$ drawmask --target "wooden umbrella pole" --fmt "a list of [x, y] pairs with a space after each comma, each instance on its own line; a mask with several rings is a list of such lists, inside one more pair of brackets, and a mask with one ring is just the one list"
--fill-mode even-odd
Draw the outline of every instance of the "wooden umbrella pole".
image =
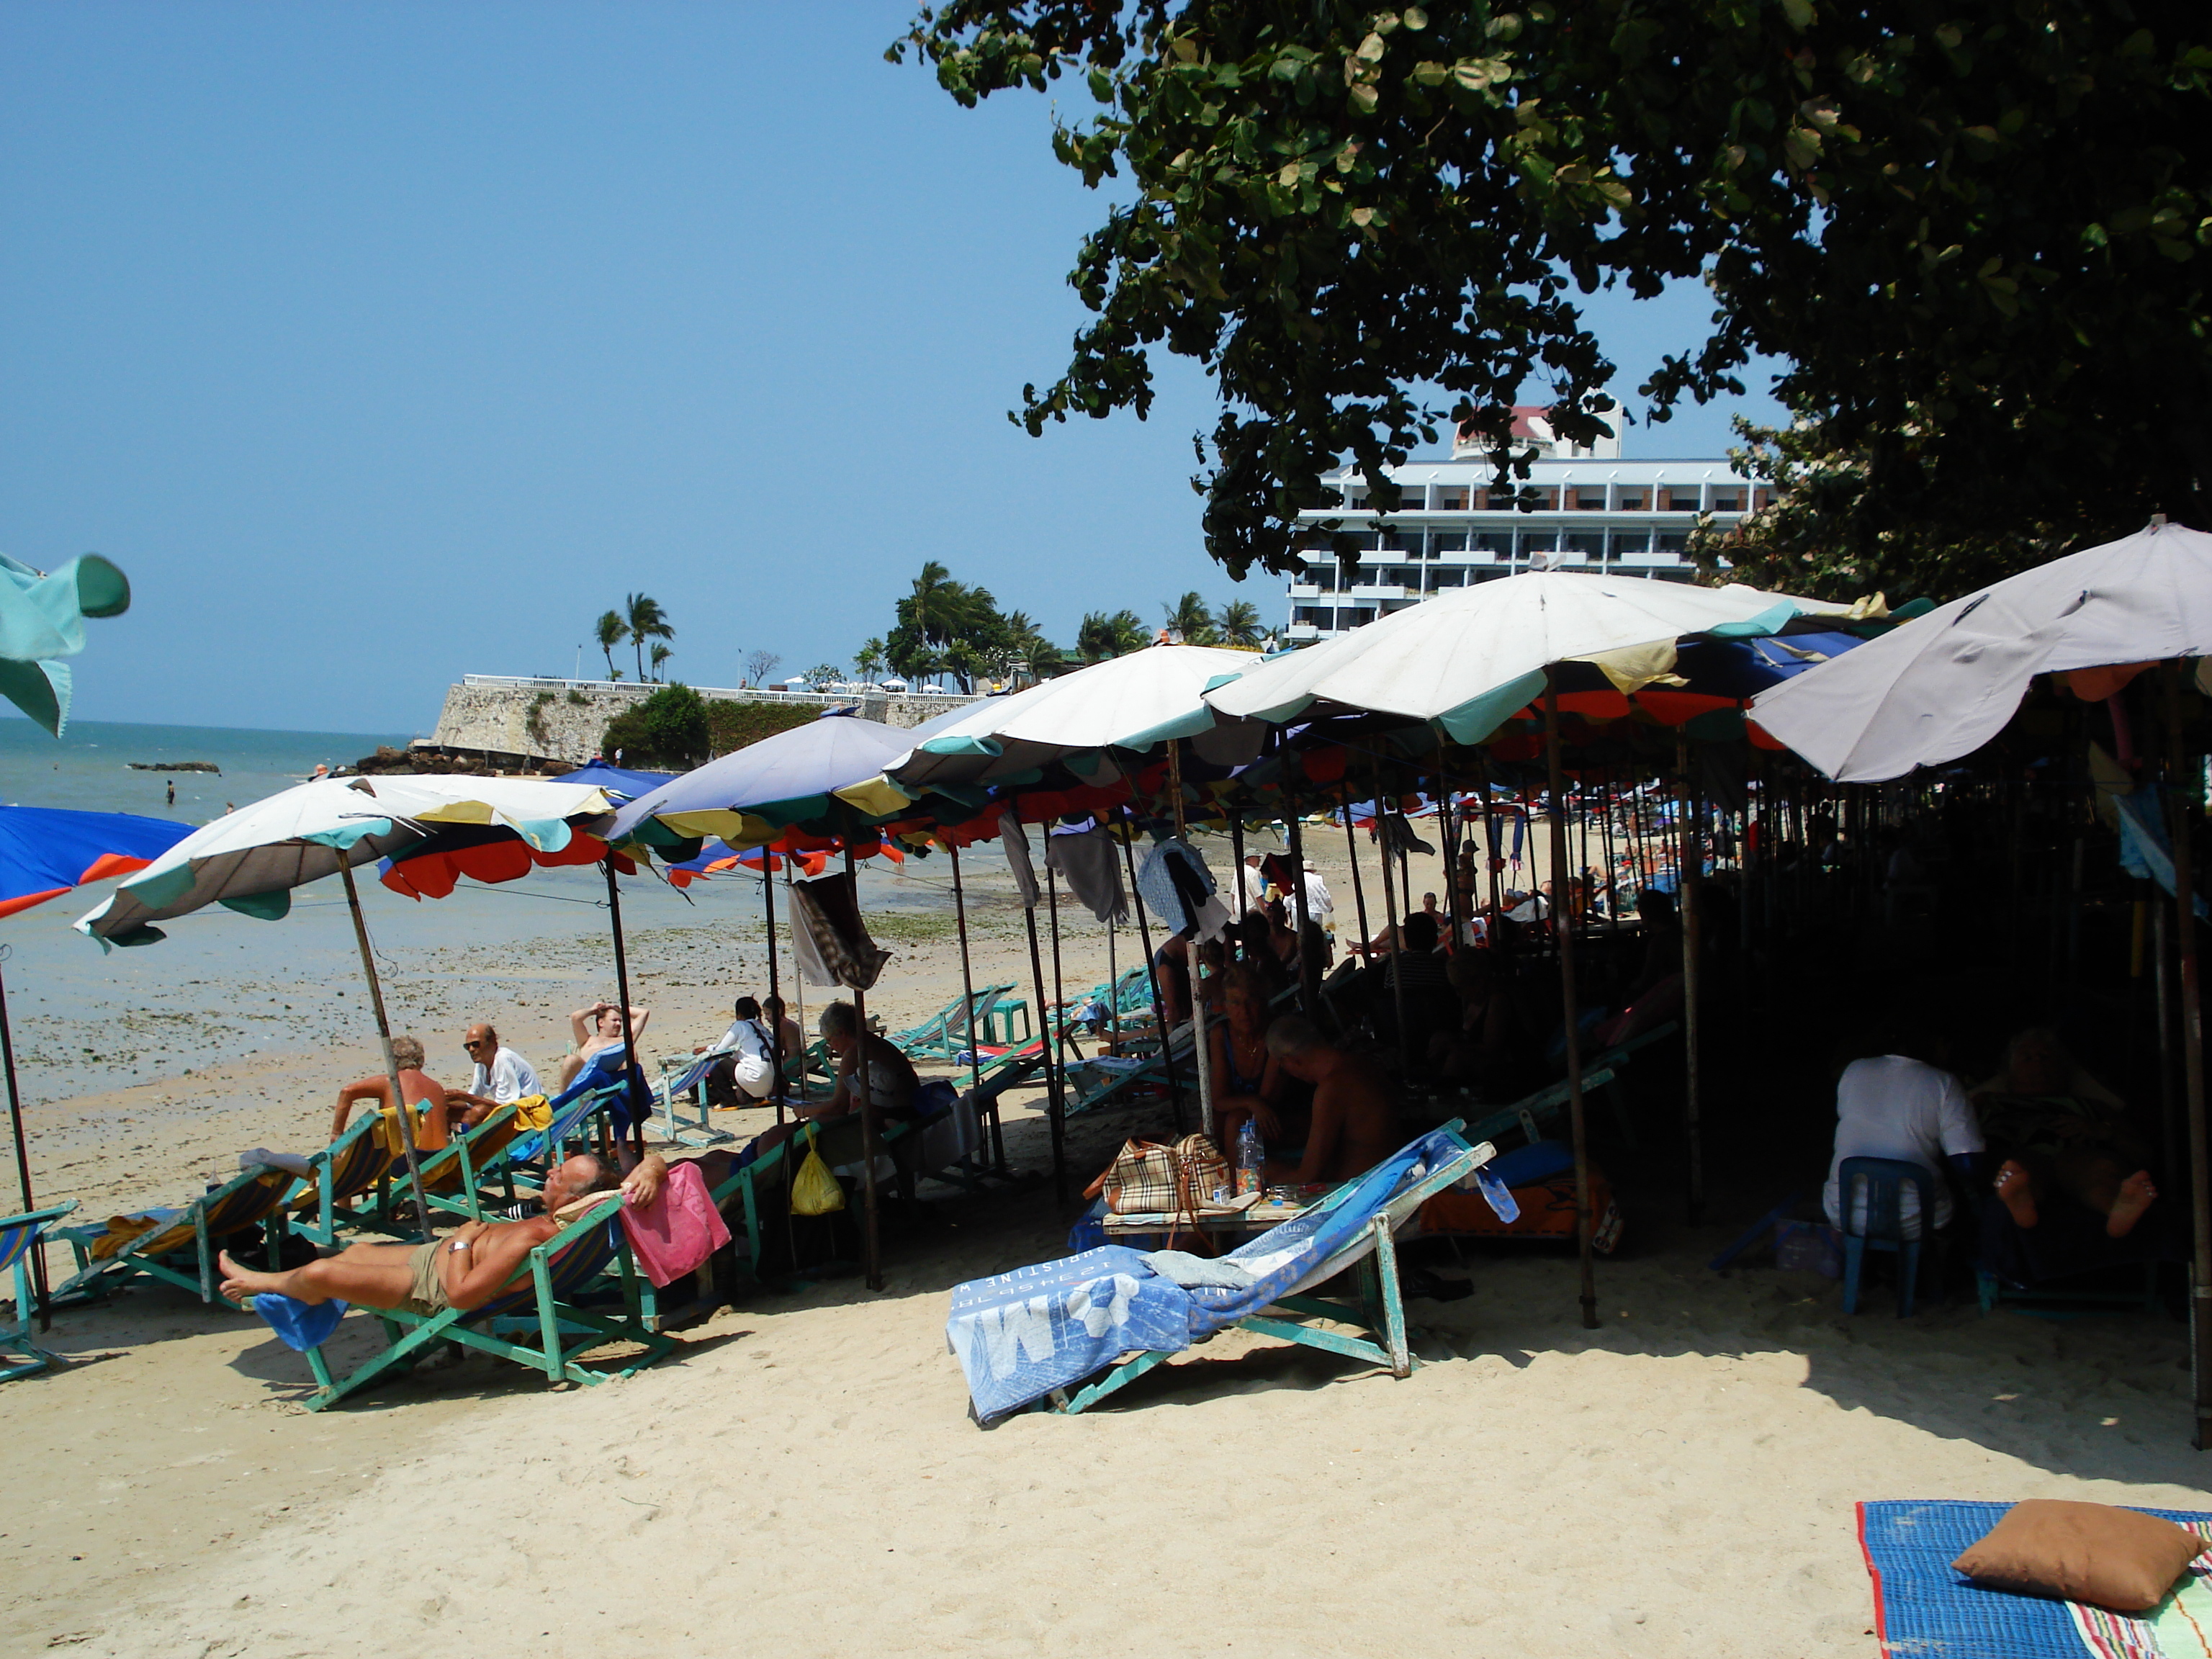
[[1455, 808], [1452, 788], [1443, 768], [1441, 746], [1437, 761], [1437, 784], [1447, 922], [1449, 929], [1449, 949], [1455, 952], [1461, 947], [1465, 936], [1462, 931], [1463, 905], [1457, 879], [1461, 851], [1465, 837], [1464, 813]]
[[1052, 963], [1052, 987], [1054, 1007], [1059, 1019], [1052, 1039], [1057, 1064], [1064, 1071], [1066, 1064], [1068, 1010], [1065, 991], [1060, 931], [1058, 925], [1056, 873], [1049, 855], [1049, 826], [1044, 826], [1047, 854], [1045, 861], [1047, 908]]
[[[1575, 1182], [1580, 1280], [1580, 1301], [1584, 1328], [1598, 1328], [1594, 1268], [1592, 1205], [1587, 1148], [1582, 1060], [1580, 1053], [1571, 927], [1554, 926], [1560, 972]], [[1565, 855], [1565, 825], [1557, 806], [1561, 796], [1562, 769], [1558, 727], [1556, 670], [1547, 668], [1544, 706], [1547, 756], [1553, 805], [1550, 830], [1554, 866], [1563, 862]]]
[[[1216, 1139], [1209, 1034], [1206, 1018], [1206, 971], [1201, 945], [1194, 930], [1187, 944], [1192, 988], [1192, 1026], [1195, 1067], [1198, 1084], [1200, 1132], [1210, 1140]], [[1186, 821], [1180, 762], [1180, 739], [1168, 739], [1169, 784], [1176, 837], [1188, 846]]]
[[[27, 1213], [35, 1208], [9, 1020], [7, 1010], [4, 981], [0, 981], [0, 1070], [3, 1070], [13, 1132], [22, 1212]], [[43, 1248], [33, 1248], [29, 1261], [40, 1332], [51, 1329], [51, 1312], [48, 1302], [48, 1282]], [[0, 947], [0, 962], [9, 954], [5, 947]], [[26, 1310], [17, 1309], [18, 1320], [25, 1318]]]
[[2212, 1449], [2212, 1184], [2208, 1184], [2208, 1147], [2202, 1012], [2200, 1001], [2193, 864], [2180, 692], [2183, 666], [2177, 662], [2166, 672], [2166, 699], [2168, 750], [2168, 793], [2172, 836], [2185, 1109], [2191, 1187], [2192, 1232], [2191, 1350], [2196, 1430], [2193, 1443], [2198, 1450]]
[[337, 852], [341, 876], [370, 995], [386, 1071], [415, 1201], [419, 1230], [424, 1242], [431, 1238], [430, 1213], [424, 1191], [420, 1159], [394, 1054], [385, 1002], [353, 872], [343, 849]]
[[625, 1049], [626, 1091], [629, 1104], [634, 1156], [642, 1158], [645, 1150], [644, 1123], [650, 1112], [649, 1098], [630, 1025], [630, 995], [627, 974], [626, 952], [613, 854], [611, 849], [603, 864], [606, 880], [617, 987], [620, 1028]]
[[1241, 951], [1243, 948], [1241, 924], [1251, 908], [1247, 877], [1241, 813], [1233, 811], [1227, 815], [1231, 844], [1237, 894], [1236, 921], [1241, 926], [1231, 944]]
[[1607, 902], [1607, 932], [1609, 938], [1618, 939], [1620, 896], [1618, 890], [1613, 848], [1613, 825], [1615, 800], [1611, 769], [1608, 766], [1601, 775], [1601, 798], [1602, 802], [1601, 846], [1604, 862], [1603, 882]]
[[1048, 1120], [1052, 1147], [1055, 1202], [1064, 1206], [1067, 1199], [1065, 1160], [1065, 1108], [1056, 1046], [1049, 1018], [1034, 908], [1024, 906], [1024, 914], [1035, 995], [1041, 1012], [1039, 1032], [1044, 1060]]
[[769, 998], [778, 1005], [778, 1015], [770, 1020], [769, 1043], [772, 1060], [771, 1089], [779, 1127], [785, 1121], [786, 1087], [784, 1079], [781, 1009], [773, 890], [773, 866], [776, 854], [764, 847], [762, 873], [767, 945]]
[[1502, 915], [1500, 884], [1501, 880], [1499, 843], [1496, 813], [1488, 776], [1486, 757], [1479, 755], [1477, 770], [1478, 786], [1481, 792], [1486, 844], [1485, 860], [1488, 878], [1490, 922], [1493, 926]]
[[1162, 996], [1156, 959], [1150, 943], [1148, 912], [1137, 884], [1133, 848], [1135, 824], [1133, 815], [1124, 807], [1125, 837], [1123, 848], [1150, 994], [1158, 1029], [1161, 1050], [1178, 1134], [1183, 1130], [1184, 1109], [1179, 1075], [1169, 1052], [1166, 1008]]
[[1351, 792], [1348, 788], [1343, 807], [1351, 881], [1359, 931], [1360, 957], [1364, 965], [1366, 947], [1371, 937], [1357, 851]]
[[[861, 1117], [864, 1173], [864, 1262], [868, 1289], [879, 1291], [884, 1288], [881, 1261], [879, 1182], [877, 1166], [880, 1144], [879, 1112], [872, 1095], [868, 1045], [870, 1036], [864, 987], [853, 986], [855, 1031], [854, 1073]], [[848, 817], [842, 840], [845, 872], [854, 884], [855, 914], [858, 910], [856, 863], [852, 848], [852, 830]]]
[[1685, 1128], [1688, 1163], [1687, 1213], [1691, 1225], [1701, 1224], [1705, 1204], [1699, 1061], [1701, 905], [1699, 900], [1703, 862], [1699, 831], [1690, 781], [1688, 745], [1685, 731], [1676, 727], [1680, 890], [1681, 915], [1686, 1070]]
[[[1295, 793], [1289, 787], [1287, 768], [1285, 775], [1286, 839], [1292, 878], [1301, 1008], [1309, 1018], [1316, 1018], [1319, 1007], [1318, 984], [1312, 954], [1307, 947], [1310, 908], [1304, 872], [1301, 823]], [[1387, 854], [1382, 875], [1388, 884]]]
[[[1382, 886], [1389, 939], [1389, 970], [1401, 1082], [1411, 1075], [1411, 1037], [1407, 1017], [1403, 977], [1401, 964], [1401, 943], [1398, 909], [1389, 874], [1389, 842], [1387, 834], [1383, 839], [1383, 873]], [[1374, 758], [1372, 775], [1376, 798], [1378, 826], [1388, 825], [1382, 813], [1382, 764], [1378, 756]]]
[[[980, 1038], [977, 1030], [969, 929], [964, 908], [964, 893], [957, 847], [947, 841], [946, 847], [951, 859], [962, 973], [971, 1072], [971, 1090], [981, 1104]], [[1002, 1125], [995, 1099], [988, 1108], [994, 1171], [1003, 1175], [1006, 1170]]]

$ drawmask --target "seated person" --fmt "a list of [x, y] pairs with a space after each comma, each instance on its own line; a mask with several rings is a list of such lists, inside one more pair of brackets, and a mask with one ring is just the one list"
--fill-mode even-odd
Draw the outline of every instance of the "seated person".
[[[624, 1042], [622, 1017], [619, 1006], [602, 1001], [569, 1015], [574, 1044], [573, 1052], [562, 1060], [556, 1092], [565, 1091], [596, 1053]], [[641, 1038], [652, 1016], [650, 1008], [633, 1008], [629, 1011], [631, 1039]]]
[[1467, 1085], [1483, 1099], [1515, 1099], [1534, 1086], [1538, 1058], [1528, 1025], [1496, 969], [1492, 952], [1464, 950], [1451, 957], [1446, 977], [1459, 1002], [1457, 1023], [1431, 1034], [1427, 1054], [1431, 1068], [1439, 1078]]
[[1348, 1180], [1367, 1170], [1399, 1149], [1397, 1103], [1389, 1079], [1372, 1062], [1328, 1043], [1312, 1023], [1295, 1015], [1279, 1018], [1269, 1028], [1266, 1044], [1273, 1063], [1290, 1076], [1314, 1085], [1312, 1113], [1304, 1153], [1296, 1163], [1272, 1158], [1264, 1165], [1264, 1178], [1270, 1183], [1312, 1183]]
[[1256, 909], [1248, 913], [1231, 927], [1240, 963], [1252, 969], [1262, 987], [1265, 1000], [1269, 1001], [1291, 983], [1293, 976], [1274, 946], [1273, 925], [1266, 913]]
[[[392, 1054], [408, 1105], [422, 1109], [422, 1121], [414, 1137], [419, 1151], [442, 1149], [449, 1141], [450, 1098], [442, 1086], [422, 1070], [426, 1060], [422, 1042], [410, 1035], [392, 1039]], [[344, 1133], [356, 1102], [368, 1102], [378, 1111], [392, 1105], [390, 1078], [381, 1073], [347, 1085], [338, 1090], [331, 1136], [333, 1142]]]
[[1187, 931], [1178, 931], [1164, 939], [1153, 954], [1153, 967], [1166, 1025], [1171, 1030], [1191, 1018], [1191, 971], [1189, 952], [1190, 939]]
[[1623, 995], [1624, 1005], [1628, 1006], [1671, 976], [1679, 975], [1683, 969], [1682, 936], [1673, 896], [1653, 887], [1639, 891], [1636, 913], [1641, 921], [1644, 954], [1639, 974]]
[[[763, 1131], [733, 1162], [749, 1162], [788, 1139], [810, 1121], [826, 1126], [821, 1142], [822, 1155], [833, 1168], [860, 1158], [864, 1142], [858, 1077], [863, 1040], [854, 1005], [838, 1000], [823, 1007], [817, 1027], [833, 1060], [836, 1081], [833, 1092], [823, 1101], [793, 1103], [793, 1120]], [[872, 1031], [865, 1034], [868, 1093], [878, 1123], [910, 1117], [921, 1080], [911, 1061], [884, 1037]], [[701, 1160], [711, 1188], [727, 1173]]]
[[[1963, 1089], [1954, 1075], [1905, 1054], [1891, 1052], [1855, 1060], [1844, 1069], [1838, 1083], [1838, 1126], [1831, 1170], [1824, 1191], [1824, 1208], [1831, 1224], [1849, 1231], [1841, 1207], [1838, 1172], [1844, 1159], [1863, 1157], [1917, 1164], [1930, 1172], [1936, 1229], [1949, 1224], [1953, 1212], [1951, 1194], [1942, 1173], [1946, 1162], [1971, 1181], [1976, 1158], [1984, 1149], [1984, 1137]], [[1906, 1238], [1923, 1237], [1917, 1194], [1908, 1188], [1902, 1195], [1899, 1220]], [[1905, 1039], [1885, 1045], [1893, 1048], [1910, 1046]]]
[[[733, 1003], [733, 1023], [712, 1048], [720, 1054], [705, 1075], [703, 1085], [709, 1104], [719, 1109], [736, 1109], [767, 1099], [775, 1080], [770, 1030], [762, 1021], [762, 1005], [751, 996], [741, 996]], [[694, 1047], [695, 1055], [709, 1052], [706, 1044]]]
[[554, 1213], [569, 1202], [617, 1189], [617, 1177], [599, 1158], [586, 1153], [567, 1160], [549, 1176], [542, 1193], [544, 1215], [503, 1224], [471, 1221], [444, 1237], [420, 1244], [355, 1243], [338, 1254], [289, 1270], [272, 1273], [246, 1270], [224, 1251], [218, 1258], [222, 1273], [222, 1294], [235, 1303], [258, 1294], [281, 1294], [313, 1305], [337, 1299], [378, 1310], [402, 1309], [426, 1317], [451, 1308], [471, 1311], [531, 1279], [527, 1253], [561, 1231]]
[[474, 1071], [469, 1091], [447, 1091], [448, 1108], [459, 1107], [463, 1127], [474, 1127], [499, 1106], [544, 1092], [534, 1070], [517, 1051], [502, 1045], [495, 1030], [487, 1022], [478, 1022], [465, 1030], [463, 1046], [473, 1062]]
[[1996, 1194], [2020, 1228], [2034, 1228], [2042, 1218], [2039, 1206], [2061, 1193], [2105, 1218], [2105, 1231], [2113, 1239], [2128, 1236], [2157, 1196], [2147, 1168], [2148, 1146], [2130, 1126], [2123, 1104], [2076, 1065], [2051, 1031], [2033, 1028], [2017, 1034], [2008, 1047], [2004, 1071], [1974, 1091], [1972, 1098], [1984, 1132], [2005, 1158], [1996, 1176]]
[[1228, 969], [1222, 980], [1225, 1023], [1209, 1032], [1209, 1053], [1216, 1141], [1233, 1162], [1238, 1135], [1245, 1121], [1256, 1119], [1264, 1144], [1287, 1147], [1302, 1144], [1306, 1138], [1304, 1117], [1287, 1126], [1278, 1109], [1284, 1093], [1284, 1074], [1267, 1050], [1268, 1006], [1258, 971], [1252, 964], [1240, 963]]

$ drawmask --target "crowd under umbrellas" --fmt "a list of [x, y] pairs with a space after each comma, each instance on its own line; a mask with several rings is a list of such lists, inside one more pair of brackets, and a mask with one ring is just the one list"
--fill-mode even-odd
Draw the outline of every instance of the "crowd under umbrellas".
[[[204, 830], [131, 878], [82, 927], [114, 943], [154, 937], [153, 923], [212, 902], [274, 918], [292, 887], [337, 872], [344, 880], [372, 991], [376, 975], [352, 868], [381, 856], [388, 886], [432, 897], [459, 879], [508, 880], [556, 862], [598, 863], [606, 874], [621, 1007], [629, 1007], [617, 877], [719, 856], [759, 866], [773, 963], [776, 866], [841, 860], [945, 854], [952, 864], [964, 988], [973, 1006], [959, 853], [985, 840], [1027, 852], [1028, 830], [1103, 834], [1121, 849], [1148, 971], [1154, 923], [1137, 889], [1139, 848], [1209, 831], [1229, 836], [1240, 878], [1244, 836], [1279, 830], [1295, 868], [1316, 828], [1345, 836], [1363, 940], [1370, 932], [1358, 825], [1372, 826], [1387, 949], [1395, 957], [1412, 896], [1391, 824], [1431, 814], [1451, 872], [1484, 863], [1489, 881], [1446, 881], [1451, 939], [1471, 939], [1474, 910], [1502, 913], [1507, 852], [1540, 823], [1549, 842], [1550, 906], [1520, 950], [1555, 981], [1575, 1171], [1582, 1318], [1595, 1322], [1595, 1289], [1577, 956], [1621, 927], [1621, 887], [1673, 885], [1682, 914], [1684, 1066], [1679, 1133], [1686, 1211], [1697, 1219], [1705, 1201], [1702, 1126], [1708, 882], [1728, 890], [1721, 916], [1743, 942], [1794, 925], [1813, 883], [1870, 882], [1882, 836], [1973, 799], [2022, 823], [2036, 787], [2061, 780], [2069, 812], [2092, 798], [2058, 744], [2022, 732], [2013, 716], [2034, 676], [2127, 668], [2212, 651], [2209, 538], [2162, 527], [2101, 554], [2094, 580], [2066, 560], [1912, 622], [1869, 599], [1844, 606], [1747, 590], [1536, 571], [1442, 596], [1335, 641], [1263, 661], [1249, 653], [1164, 645], [960, 710], [913, 732], [839, 714], [726, 757], [623, 803], [586, 786], [452, 779], [353, 780], [306, 786]], [[2197, 1283], [2212, 1283], [2192, 924], [2160, 912], [2160, 1032], [2179, 1056], [2166, 1120], [2190, 1145]], [[1057, 1192], [1065, 1197], [1066, 1079], [1056, 872], [1052, 860], [1024, 909]], [[2134, 779], [2164, 773], [2167, 832], [2144, 849], [2171, 893], [2192, 891], [2191, 789], [2179, 787], [2200, 747], [2176, 694], [2166, 702], [2163, 759], [2130, 750], [2124, 696], [2101, 710]], [[874, 1135], [865, 1139], [869, 1280], [882, 1283]], [[1214, 1084], [1201, 1040], [1190, 1068], [1201, 1128], [1212, 1127]], [[2033, 649], [1967, 649], [1975, 617], [1995, 635], [2032, 635]], [[1842, 832], [1854, 860], [1837, 878], [1814, 854]], [[1301, 951], [1302, 1001], [1318, 1012], [1315, 968]], [[863, 1021], [872, 973], [846, 980]], [[1306, 890], [1288, 889], [1299, 937], [1307, 935]], [[1873, 731], [1913, 734], [1869, 758]], [[1169, 1100], [1181, 1118], [1184, 1076], [1168, 1067]], [[2212, 1422], [2212, 1386], [2199, 1376], [2200, 1423]], [[2014, 859], [2014, 908], [2033, 874]]]

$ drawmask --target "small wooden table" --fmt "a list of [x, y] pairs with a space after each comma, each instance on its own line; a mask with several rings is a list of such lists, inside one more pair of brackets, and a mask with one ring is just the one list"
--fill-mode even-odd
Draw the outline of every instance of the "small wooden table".
[[1261, 1195], [1226, 1206], [1202, 1205], [1194, 1216], [1188, 1212], [1106, 1213], [1103, 1230], [1108, 1238], [1194, 1231], [1212, 1234], [1252, 1237], [1301, 1215], [1334, 1190], [1335, 1182], [1309, 1188], [1273, 1188]]

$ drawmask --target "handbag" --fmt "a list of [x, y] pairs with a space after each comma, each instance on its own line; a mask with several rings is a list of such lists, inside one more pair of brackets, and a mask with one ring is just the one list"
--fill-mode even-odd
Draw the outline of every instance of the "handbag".
[[1161, 1213], [1195, 1215], [1217, 1188], [1230, 1183], [1229, 1164], [1211, 1139], [1203, 1133], [1192, 1133], [1170, 1145], [1133, 1139], [1125, 1144], [1105, 1171], [1086, 1189], [1085, 1197], [1103, 1194], [1107, 1209], [1113, 1213]]

